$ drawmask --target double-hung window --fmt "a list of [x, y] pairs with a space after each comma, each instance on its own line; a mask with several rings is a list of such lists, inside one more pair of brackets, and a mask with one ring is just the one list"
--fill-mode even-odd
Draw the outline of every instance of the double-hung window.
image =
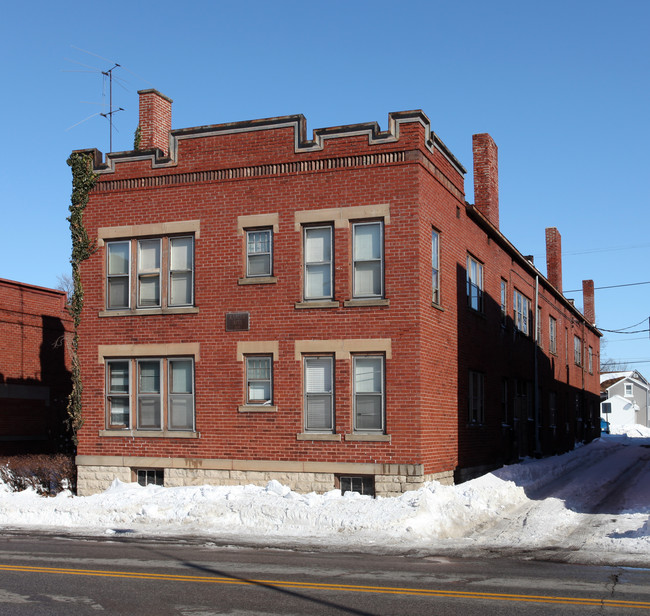
[[432, 302], [435, 304], [440, 304], [440, 256], [439, 252], [440, 248], [440, 235], [436, 230], [432, 230]]
[[574, 336], [574, 363], [578, 366], [582, 366], [582, 341], [579, 336]]
[[384, 384], [384, 356], [354, 356], [353, 361], [353, 385], [354, 407], [354, 431], [359, 432], [384, 432], [384, 427], [385, 407]]
[[384, 251], [383, 240], [383, 222], [359, 222], [353, 224], [353, 298], [383, 298], [383, 271], [384, 267], [383, 260]]
[[247, 267], [246, 276], [250, 278], [253, 277], [265, 277], [272, 276], [272, 229], [269, 228], [265, 229], [246, 230], [246, 245]]
[[193, 304], [193, 271], [194, 267], [193, 262], [193, 238], [188, 236], [169, 238], [169, 295], [168, 306], [188, 306]]
[[145, 308], [160, 307], [161, 267], [161, 240], [159, 239], [147, 239], [138, 241], [138, 283], [137, 304], [138, 308]]
[[507, 316], [507, 282], [505, 279], [501, 279], [500, 292], [500, 301], [501, 321], [502, 325], [505, 325]]
[[483, 423], [484, 419], [484, 374], [476, 371], [469, 371], [469, 419], [470, 423]]
[[107, 245], [107, 307], [110, 309], [120, 309], [129, 308], [130, 304], [130, 242], [126, 241], [112, 242]]
[[111, 429], [134, 429], [148, 431], [171, 430], [194, 431], [195, 402], [194, 385], [194, 360], [188, 357], [158, 358], [145, 357], [112, 359], [106, 360], [106, 393], [107, 427]]
[[471, 308], [479, 312], [483, 312], [483, 264], [468, 254], [467, 259], [467, 289], [468, 303]]
[[113, 241], [106, 242], [107, 265], [106, 296], [106, 305], [108, 310], [130, 309], [134, 306], [139, 310], [173, 307], [183, 307], [192, 306], [194, 302], [194, 237], [186, 235]]
[[553, 354], [557, 354], [557, 320], [553, 317], [549, 315], [549, 351]]
[[246, 404], [251, 405], [272, 405], [272, 356], [246, 356]]
[[130, 362], [127, 360], [109, 360], [106, 366], [107, 418], [107, 423], [109, 428], [130, 428], [130, 395], [131, 391], [130, 380]]
[[332, 265], [333, 245], [332, 226], [304, 227], [304, 300], [324, 300], [333, 298]]
[[516, 289], [515, 288], [513, 297], [514, 311], [514, 317], [515, 327], [521, 332], [526, 335], [529, 335], [530, 331], [530, 323], [531, 301]]
[[334, 417], [333, 364], [333, 356], [306, 356], [304, 360], [304, 410], [305, 432], [332, 432], [334, 428]]
[[593, 349], [590, 345], [588, 348], [588, 370], [590, 374], [593, 374]]

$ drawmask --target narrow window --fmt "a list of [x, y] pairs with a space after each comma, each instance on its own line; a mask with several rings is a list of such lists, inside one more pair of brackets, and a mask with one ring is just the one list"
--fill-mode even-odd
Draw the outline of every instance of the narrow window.
[[624, 392], [624, 396], [627, 397], [632, 397], [633, 393], [633, 385], [630, 383], [625, 383]]
[[305, 431], [328, 432], [333, 431], [333, 357], [304, 357], [305, 423]]
[[432, 229], [432, 302], [436, 304], [440, 304], [440, 280], [439, 257], [439, 233]]
[[255, 405], [272, 405], [272, 358], [269, 356], [248, 356], [246, 359], [246, 385], [247, 389], [246, 404]]
[[542, 330], [541, 311], [541, 307], [537, 305], [536, 318], [536, 333], [537, 339], [536, 337], [537, 344], [541, 347], [543, 347], [542, 336]]
[[304, 227], [304, 258], [305, 262], [304, 283], [304, 299], [309, 300], [329, 299], [333, 297], [332, 281], [332, 226], [322, 227]]
[[114, 428], [130, 428], [130, 364], [128, 360], [109, 360], [107, 363], [107, 410], [109, 427]]
[[169, 374], [168, 378], [169, 386], [168, 409], [168, 429], [173, 430], [194, 430], [194, 386], [193, 363], [192, 359], [174, 359], [168, 360]]
[[272, 276], [272, 229], [258, 229], [246, 231], [247, 243], [247, 277]]
[[137, 381], [138, 383], [138, 409], [137, 413], [138, 425], [138, 429], [161, 429], [161, 379], [160, 360], [143, 359], [137, 361], [138, 375]]
[[112, 309], [129, 308], [130, 290], [130, 242], [112, 242], [107, 244], [107, 308]]
[[588, 348], [588, 370], [590, 374], [593, 374], [593, 349], [590, 345]]
[[161, 239], [156, 239], [138, 240], [138, 307], [143, 308], [160, 307], [160, 295]]
[[553, 354], [557, 354], [557, 322], [555, 318], [549, 315], [549, 351]]
[[483, 423], [484, 419], [484, 374], [470, 370], [469, 375], [469, 419], [470, 423]]
[[381, 222], [373, 222], [371, 223], [354, 223], [353, 228], [353, 297], [358, 298], [381, 298], [383, 294], [383, 226]]
[[354, 395], [354, 430], [362, 432], [383, 432], [384, 428], [384, 356], [355, 356], [353, 364], [354, 381], [353, 385]]
[[471, 308], [479, 312], [483, 312], [483, 264], [472, 257], [467, 255], [467, 287], [468, 303]]
[[506, 325], [507, 313], [507, 282], [505, 279], [501, 279], [500, 296], [500, 301], [501, 319], [502, 325]]
[[169, 306], [187, 306], [193, 304], [193, 237], [174, 237], [169, 239]]
[[513, 297], [514, 309], [514, 315], [515, 327], [525, 335], [529, 335], [530, 331], [529, 327], [530, 315], [530, 300], [518, 291], [515, 288]]
[[578, 336], [574, 336], [574, 363], [578, 366], [582, 366], [582, 341]]

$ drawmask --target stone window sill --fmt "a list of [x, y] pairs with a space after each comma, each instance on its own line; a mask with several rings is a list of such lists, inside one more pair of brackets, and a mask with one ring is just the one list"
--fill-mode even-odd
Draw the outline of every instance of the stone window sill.
[[296, 435], [297, 440], [304, 441], [341, 441], [341, 434], [323, 433], [300, 433]]
[[270, 413], [277, 412], [277, 407], [269, 405], [242, 405], [238, 407], [238, 412], [243, 413]]
[[199, 314], [199, 307], [179, 307], [167, 308], [159, 308], [147, 309], [143, 308], [137, 309], [113, 310], [103, 310], [98, 313], [98, 317], [112, 317], [135, 316], [165, 315], [188, 314]]
[[391, 434], [363, 434], [357, 433], [355, 434], [345, 434], [345, 441], [368, 442], [391, 442]]
[[99, 430], [99, 436], [104, 437], [121, 437], [156, 438], [171, 438], [192, 439], [196, 439], [200, 437], [200, 433], [193, 431], [178, 431], [162, 430], [158, 431], [154, 430], [142, 430], [120, 429]]
[[238, 279], [238, 285], [246, 285], [269, 284], [274, 284], [278, 282], [277, 277], [271, 276], [261, 276], [257, 277], [250, 277], [242, 278]]
[[297, 309], [319, 309], [336, 308], [340, 307], [340, 302], [336, 301], [304, 301], [295, 303], [294, 307]]
[[344, 301], [344, 307], [387, 307], [391, 304], [389, 299], [352, 299]]

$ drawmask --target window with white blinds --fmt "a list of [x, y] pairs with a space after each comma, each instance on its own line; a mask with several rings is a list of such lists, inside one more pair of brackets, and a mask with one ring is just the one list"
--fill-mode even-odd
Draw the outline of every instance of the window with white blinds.
[[333, 357], [304, 357], [305, 422], [305, 430], [319, 432], [333, 432]]

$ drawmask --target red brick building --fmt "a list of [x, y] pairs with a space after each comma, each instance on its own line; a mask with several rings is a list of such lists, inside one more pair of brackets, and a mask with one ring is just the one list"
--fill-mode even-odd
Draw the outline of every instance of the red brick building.
[[66, 297], [65, 292], [8, 280], [0, 279], [0, 454], [56, 451], [64, 440], [67, 397], [71, 388], [70, 365], [64, 336], [71, 331], [71, 319], [65, 307]]
[[396, 494], [429, 480], [458, 481], [522, 455], [561, 452], [598, 433], [599, 331], [561, 293], [560, 235], [551, 229], [549, 260], [554, 279], [547, 280], [498, 230], [497, 149], [489, 135], [474, 136], [476, 205], [465, 202], [463, 167], [432, 130], [422, 111], [391, 113], [387, 132], [373, 123], [320, 129], [308, 140], [302, 115], [171, 130], [171, 100], [153, 90], [140, 91], [141, 150], [107, 155], [91, 150], [98, 179], [84, 215], [86, 227], [99, 248], [82, 267], [85, 301], [80, 332], [84, 424], [78, 438], [79, 493], [101, 491], [115, 477], [177, 484], [265, 482], [274, 477], [301, 491], [356, 487], [381, 494]]

